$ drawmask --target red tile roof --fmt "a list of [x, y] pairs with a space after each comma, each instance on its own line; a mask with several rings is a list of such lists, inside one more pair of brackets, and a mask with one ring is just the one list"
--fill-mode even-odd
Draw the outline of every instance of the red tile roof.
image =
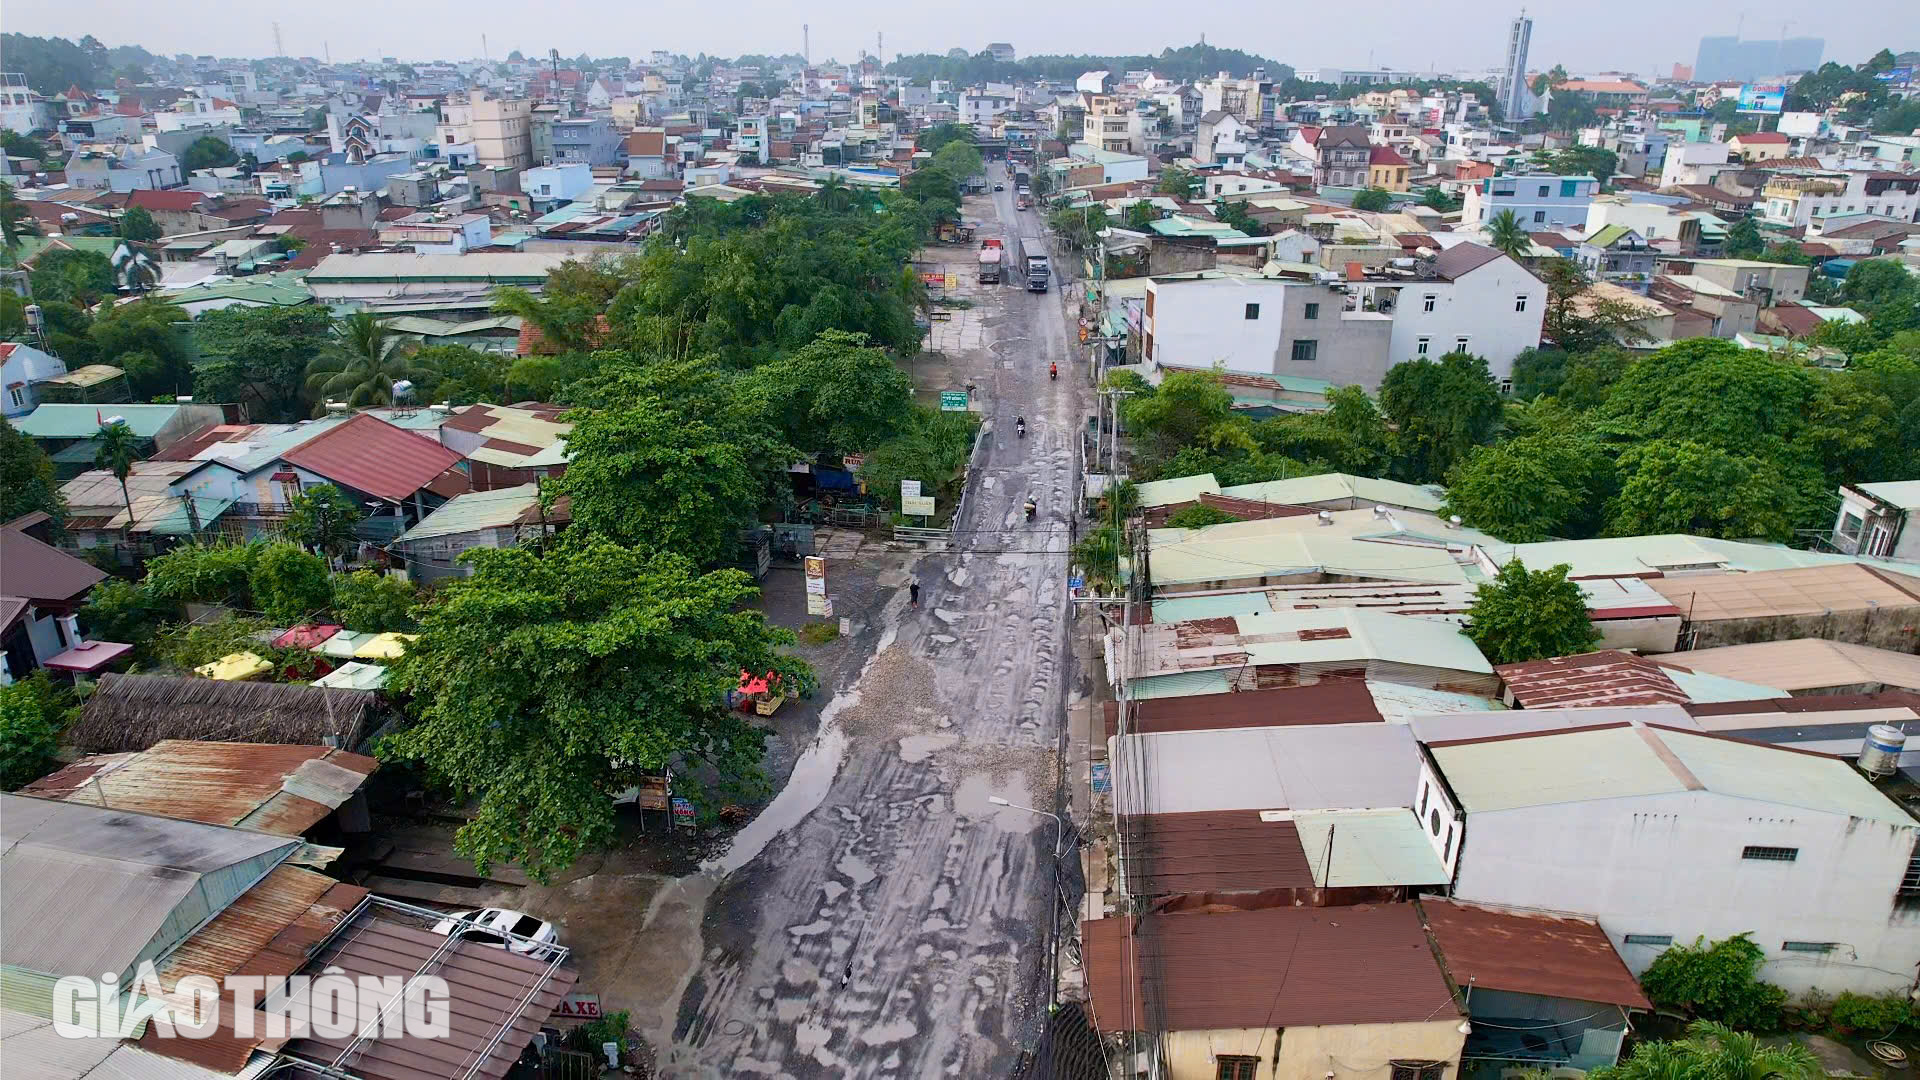
[[1495, 670], [1506, 685], [1507, 693], [1524, 709], [1637, 705], [1667, 703], [1684, 704], [1691, 699], [1657, 664], [1619, 650], [1605, 650], [1586, 654], [1496, 666]]
[[626, 140], [626, 153], [630, 156], [660, 156], [665, 154], [666, 131], [662, 130], [649, 131], [643, 130], [636, 130], [629, 133]]
[[[1083, 925], [1087, 985], [1102, 1031], [1260, 1029], [1459, 1020], [1460, 1014], [1416, 912], [1411, 904], [1172, 914], [1146, 917], [1135, 931], [1135, 917], [1088, 920]], [[1142, 971], [1151, 972], [1148, 997], [1142, 1000]]]
[[1758, 145], [1762, 144], [1783, 145], [1789, 142], [1788, 137], [1777, 132], [1756, 132], [1734, 136], [1733, 141], [1737, 141], [1745, 145]]
[[401, 501], [441, 479], [446, 472], [457, 468], [461, 460], [458, 454], [436, 442], [366, 414], [357, 414], [346, 422], [282, 455], [284, 460], [346, 486], [391, 501]]
[[[1221, 694], [1145, 699], [1134, 702], [1128, 716], [1128, 732], [1138, 734], [1257, 727], [1380, 722], [1384, 719], [1364, 682], [1351, 680], [1329, 680], [1314, 684]], [[1117, 702], [1103, 703], [1107, 735], [1118, 734]]]
[[1478, 905], [1437, 898], [1423, 898], [1418, 905], [1454, 984], [1500, 991], [1618, 1005], [1629, 1009], [1646, 1010], [1653, 1008], [1601, 928], [1595, 922], [1581, 917]]
[[195, 190], [165, 190], [139, 189], [129, 193], [128, 206], [150, 210], [181, 212], [194, 211], [207, 197], [206, 193]]
[[1787, 336], [1795, 338], [1806, 337], [1819, 328], [1825, 322], [1816, 313], [1799, 304], [1785, 301], [1768, 309], [1764, 312]]
[[1407, 161], [1390, 146], [1373, 146], [1370, 151], [1369, 165], [1408, 165]]

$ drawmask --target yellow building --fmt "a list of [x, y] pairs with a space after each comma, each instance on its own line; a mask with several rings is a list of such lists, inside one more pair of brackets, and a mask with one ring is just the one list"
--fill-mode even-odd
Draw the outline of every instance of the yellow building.
[[1729, 148], [1739, 154], [1743, 161], [1763, 161], [1784, 159], [1791, 156], [1791, 146], [1787, 136], [1774, 132], [1761, 132], [1738, 135], [1729, 140]]
[[1396, 192], [1409, 191], [1410, 164], [1391, 146], [1371, 146], [1369, 164], [1369, 186]]
[[1083, 946], [1091, 1004], [1101, 1032], [1160, 1032], [1159, 1050], [1168, 1080], [1298, 1080], [1332, 1075], [1338, 1080], [1454, 1080], [1469, 1028], [1412, 904], [1156, 914], [1135, 927], [1133, 918], [1091, 920], [1083, 924]]

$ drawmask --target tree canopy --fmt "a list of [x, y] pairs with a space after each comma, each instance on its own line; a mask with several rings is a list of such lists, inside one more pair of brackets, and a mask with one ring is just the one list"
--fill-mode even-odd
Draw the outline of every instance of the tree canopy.
[[1589, 651], [1600, 639], [1600, 633], [1592, 624], [1580, 585], [1567, 579], [1570, 567], [1564, 563], [1544, 570], [1529, 571], [1517, 557], [1502, 566], [1494, 579], [1477, 586], [1464, 631], [1493, 664], [1510, 664]]

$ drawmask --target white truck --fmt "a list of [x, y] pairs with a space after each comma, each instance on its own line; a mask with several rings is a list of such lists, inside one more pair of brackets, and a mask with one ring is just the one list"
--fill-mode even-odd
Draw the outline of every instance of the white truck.
[[1024, 275], [1026, 288], [1031, 292], [1047, 292], [1049, 287], [1050, 264], [1041, 240], [1036, 237], [1021, 237], [1019, 244], [1020, 259], [1017, 264]]

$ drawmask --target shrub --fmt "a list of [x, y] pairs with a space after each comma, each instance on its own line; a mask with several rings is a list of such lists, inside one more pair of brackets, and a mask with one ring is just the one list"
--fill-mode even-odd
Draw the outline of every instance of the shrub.
[[1912, 1006], [1905, 994], [1896, 992], [1875, 996], [1860, 995], [1850, 991], [1841, 993], [1833, 1002], [1830, 1013], [1832, 1026], [1840, 1032], [1855, 1032], [1884, 1038], [1913, 1017]]
[[339, 622], [350, 630], [375, 633], [413, 630], [416, 625], [411, 613], [416, 601], [414, 590], [405, 582], [371, 571], [357, 572], [332, 575], [332, 605]]
[[155, 599], [175, 604], [192, 602], [250, 604], [249, 580], [255, 564], [266, 545], [255, 542], [243, 545], [225, 544], [189, 544], [152, 560], [148, 565], [144, 586]]
[[1764, 958], [1764, 951], [1745, 933], [1708, 944], [1702, 936], [1692, 946], [1672, 946], [1659, 956], [1640, 978], [1643, 988], [1655, 1006], [1682, 1011], [1695, 1018], [1720, 1022], [1736, 1029], [1764, 1032], [1778, 1029], [1787, 995], [1780, 987], [1759, 981], [1756, 974]]
[[54, 685], [44, 672], [36, 672], [27, 678], [0, 688], [0, 790], [12, 790], [38, 779], [58, 764], [55, 753], [69, 711], [66, 692]]
[[285, 623], [298, 623], [315, 617], [332, 604], [332, 591], [328, 564], [324, 558], [312, 554], [292, 544], [282, 543], [269, 546], [260, 554], [249, 579], [255, 605], [270, 618]]
[[1237, 516], [1204, 504], [1196, 503], [1170, 515], [1166, 522], [1167, 527], [1180, 528], [1202, 528], [1213, 525], [1243, 520]]

